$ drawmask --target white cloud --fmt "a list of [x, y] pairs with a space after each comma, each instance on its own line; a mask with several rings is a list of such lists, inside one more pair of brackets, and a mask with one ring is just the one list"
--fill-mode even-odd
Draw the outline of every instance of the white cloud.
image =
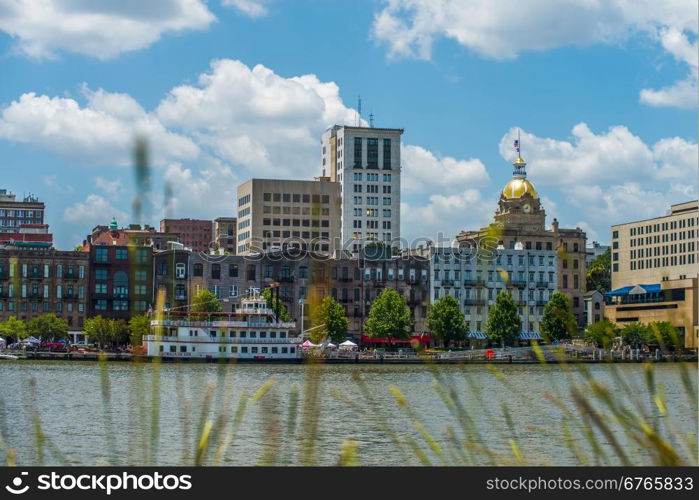
[[[587, 183], [592, 179], [599, 183], [621, 181], [631, 178], [643, 178], [667, 180], [685, 180], [696, 175], [697, 144], [678, 137], [665, 138], [650, 146], [624, 126], [612, 126], [604, 133], [594, 134], [584, 122], [572, 127], [572, 141], [563, 141], [550, 138], [541, 138], [525, 131], [521, 131], [522, 154], [528, 163], [527, 171], [530, 178], [538, 185], [559, 185]], [[501, 139], [499, 149], [501, 156], [509, 161], [513, 161], [516, 155], [512, 144], [519, 130], [513, 127]]]
[[199, 76], [198, 85], [183, 85], [172, 89], [156, 110], [157, 117], [166, 125], [194, 137], [214, 155], [227, 162], [243, 166], [257, 176], [308, 177], [320, 174], [318, 140], [325, 129], [334, 124], [353, 123], [355, 111], [345, 106], [339, 96], [339, 88], [334, 82], [322, 82], [314, 75], [285, 78], [260, 64], [250, 68], [239, 61], [225, 59], [212, 62], [210, 71]]
[[159, 40], [163, 34], [205, 29], [215, 18], [202, 0], [122, 0], [115, 2], [97, 2], [90, 0], [0, 0], [0, 29], [16, 39], [16, 50], [34, 58], [54, 58], [57, 51], [75, 52], [101, 59], [112, 58], [124, 52], [145, 48]]
[[483, 199], [482, 192], [475, 189], [468, 189], [451, 195], [433, 194], [424, 202], [417, 201], [413, 202], [404, 200], [401, 204], [401, 236], [410, 243], [418, 239], [429, 238], [433, 239], [439, 244], [444, 245], [455, 238], [458, 233], [465, 229], [477, 229], [490, 222], [495, 209], [497, 200]]
[[115, 194], [120, 191], [123, 187], [122, 182], [120, 179], [109, 180], [101, 177], [95, 177], [94, 182], [96, 187], [111, 195]]
[[442, 37], [451, 39], [483, 56], [501, 60], [515, 58], [521, 51], [544, 50], [573, 45], [583, 46], [620, 43], [639, 31], [660, 41], [665, 50], [692, 67], [688, 79], [658, 91], [644, 89], [641, 94], [641, 101], [653, 105], [696, 106], [696, 91], [690, 96], [691, 88], [696, 89], [697, 50], [695, 42], [693, 51], [684, 31], [696, 35], [698, 22], [696, 3], [683, 0], [615, 0], [603, 1], [577, 0], [530, 0], [524, 3], [513, 0], [385, 0], [385, 5], [374, 17], [373, 34], [376, 39], [387, 44], [389, 56], [430, 59], [434, 40]]
[[119, 220], [127, 220], [127, 214], [113, 205], [103, 197], [95, 194], [89, 194], [86, 198], [84, 202], [78, 202], [66, 208], [63, 213], [63, 220], [69, 222], [79, 222], [88, 230], [98, 224], [103, 224], [115, 217]]
[[689, 66], [689, 72], [685, 80], [681, 80], [659, 90], [645, 89], [641, 90], [640, 95], [641, 102], [654, 106], [671, 106], [683, 108], [697, 108], [698, 96], [698, 86], [699, 46], [696, 40], [692, 43], [686, 34], [676, 29], [665, 29], [659, 34], [663, 47], [679, 61], [685, 63]]
[[152, 160], [157, 164], [169, 159], [192, 159], [198, 155], [198, 148], [191, 139], [166, 130], [156, 117], [144, 111], [134, 99], [124, 94], [111, 94], [101, 90], [94, 92], [84, 87], [83, 91], [88, 102], [83, 107], [75, 99], [26, 93], [2, 110], [0, 116], [0, 137], [16, 142], [30, 143], [58, 154], [74, 162], [85, 164], [95, 164], [126, 165], [131, 163], [131, 152], [135, 136], [143, 136], [148, 138], [153, 153]]
[[420, 146], [404, 145], [401, 151], [402, 174], [401, 172], [402, 188], [408, 193], [430, 193], [439, 192], [443, 194], [449, 194], [460, 192], [467, 188], [482, 187], [489, 183], [490, 179], [485, 167], [479, 159], [459, 160], [449, 156], [438, 158], [434, 153]]
[[232, 7], [244, 14], [252, 18], [257, 18], [265, 16], [269, 13], [267, 6], [270, 0], [222, 0], [223, 5]]
[[665, 214], [671, 204], [688, 200], [684, 199], [677, 199], [676, 195], [669, 190], [647, 189], [637, 182], [627, 182], [606, 186], [596, 185], [583, 185], [563, 188], [562, 192], [573, 206], [584, 211], [587, 219], [596, 227], [603, 227], [607, 229], [612, 225], [625, 222], [655, 217]]

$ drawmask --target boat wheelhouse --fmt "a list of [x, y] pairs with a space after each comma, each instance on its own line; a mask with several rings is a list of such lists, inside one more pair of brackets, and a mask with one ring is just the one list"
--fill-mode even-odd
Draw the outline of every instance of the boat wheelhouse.
[[178, 311], [164, 311], [155, 315], [151, 322], [151, 333], [145, 336], [143, 341], [147, 356], [154, 357], [188, 359], [223, 359], [278, 361], [293, 361], [302, 359], [298, 348], [303, 338], [294, 334], [295, 322], [282, 322], [261, 296], [258, 290], [252, 289], [247, 298], [242, 299], [236, 311], [231, 313], [201, 313]]

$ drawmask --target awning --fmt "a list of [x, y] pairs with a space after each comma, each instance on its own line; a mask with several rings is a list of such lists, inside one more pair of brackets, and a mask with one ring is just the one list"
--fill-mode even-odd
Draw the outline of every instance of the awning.
[[542, 340], [542, 338], [539, 332], [521, 332], [519, 336], [520, 341], [521, 340]]
[[486, 333], [482, 332], [469, 332], [468, 337], [474, 339], [487, 339], [488, 337]]
[[639, 284], [641, 285], [627, 286], [623, 287], [613, 290], [604, 294], [608, 297], [619, 296], [624, 296], [641, 294], [652, 293], [661, 293], [661, 288], [660, 284]]

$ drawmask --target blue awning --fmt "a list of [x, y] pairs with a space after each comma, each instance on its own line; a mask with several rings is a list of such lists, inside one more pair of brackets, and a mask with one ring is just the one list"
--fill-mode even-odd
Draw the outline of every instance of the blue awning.
[[542, 340], [540, 333], [536, 332], [521, 332], [519, 336], [520, 341], [521, 340]]
[[486, 339], [489, 337], [483, 332], [469, 332], [468, 337], [474, 339]]
[[608, 297], [619, 296], [627, 296], [630, 294], [657, 293], [661, 293], [661, 288], [660, 284], [639, 284], [641, 285], [627, 286], [623, 287], [613, 290], [604, 294]]

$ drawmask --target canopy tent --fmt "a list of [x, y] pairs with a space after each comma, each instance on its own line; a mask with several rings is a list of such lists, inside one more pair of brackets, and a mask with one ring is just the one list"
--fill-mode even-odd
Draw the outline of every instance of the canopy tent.
[[331, 342], [327, 342], [329, 343], [324, 344], [324, 347], [329, 348], [333, 348], [337, 347], [336, 345]]
[[468, 338], [475, 339], [480, 339], [478, 340], [486, 339], [488, 338], [487, 334], [483, 332], [469, 332], [468, 337]]
[[320, 347], [320, 344], [315, 344], [310, 341], [311, 340], [307, 340], [301, 344], [301, 347], [307, 348], [312, 347]]
[[401, 344], [410, 345], [414, 342], [418, 342], [421, 344], [429, 344], [432, 338], [428, 335], [414, 335], [409, 338], [411, 339], [383, 338], [373, 338], [363, 335], [362, 338], [362, 344]]
[[31, 344], [41, 343], [41, 341], [32, 336], [29, 337], [22, 340], [23, 343], [33, 343]]
[[357, 347], [357, 344], [349, 340], [347, 340], [339, 344], [340, 347]]
[[542, 340], [542, 338], [539, 332], [521, 332], [519, 336], [520, 341], [521, 340]]
[[627, 286], [615, 289], [604, 294], [608, 297], [635, 295], [650, 293], [661, 293], [661, 288], [660, 284], [638, 284], [640, 285]]

